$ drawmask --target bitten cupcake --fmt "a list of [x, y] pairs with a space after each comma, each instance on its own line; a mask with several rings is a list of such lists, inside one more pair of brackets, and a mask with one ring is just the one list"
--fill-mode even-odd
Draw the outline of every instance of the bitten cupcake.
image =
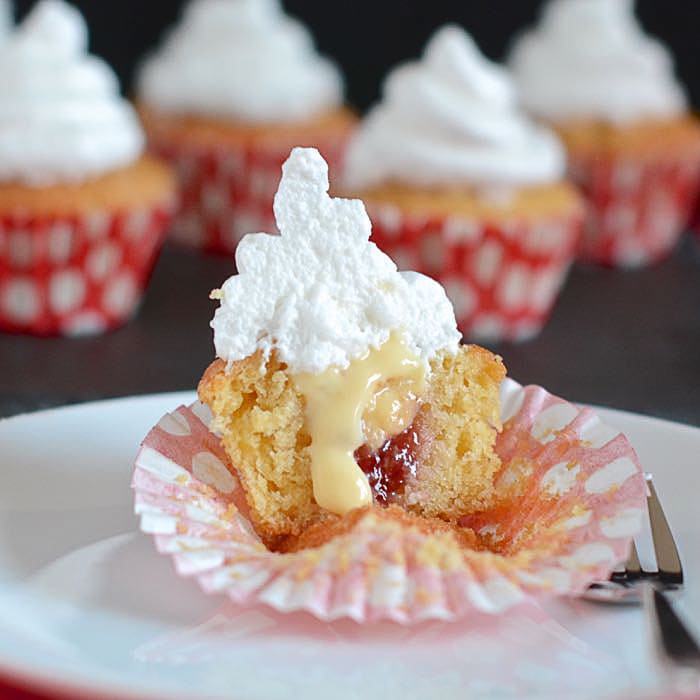
[[173, 555], [178, 573], [195, 576], [206, 591], [227, 594], [237, 605], [266, 604], [280, 611], [305, 610], [326, 621], [348, 616], [362, 623], [386, 618], [406, 624], [432, 619], [473, 621], [543, 596], [579, 593], [625, 558], [645, 504], [645, 480], [630, 444], [618, 432], [602, 425], [590, 409], [579, 409], [535, 386], [524, 388], [506, 379], [502, 359], [481, 347], [461, 344], [453, 309], [441, 285], [422, 274], [402, 271], [370, 241], [371, 222], [361, 201], [330, 197], [327, 165], [315, 149], [295, 148], [285, 164], [273, 207], [280, 235], [246, 234], [236, 250], [236, 273], [211, 294], [220, 302], [212, 321], [217, 358], [206, 368], [198, 387], [199, 402], [164, 416], [147, 435], [136, 458], [132, 485], [142, 530], [154, 534], [159, 551]]
[[343, 105], [343, 81], [336, 66], [316, 52], [310, 34], [300, 22], [285, 15], [278, 0], [193, 0], [188, 6], [180, 24], [168, 36], [159, 50], [145, 61], [141, 71], [138, 90], [141, 115], [152, 147], [178, 167], [183, 203], [172, 233], [177, 240], [208, 251], [230, 254], [246, 231], [273, 228], [272, 204], [281, 166], [293, 145], [313, 145], [319, 148], [333, 169], [337, 165], [355, 118]]
[[568, 149], [570, 173], [587, 198], [588, 212], [580, 253], [583, 260], [614, 266], [635, 267], [653, 262], [672, 252], [687, 221], [698, 187], [700, 172], [700, 125], [689, 113], [685, 92], [674, 76], [670, 52], [660, 42], [646, 35], [634, 14], [633, 0], [551, 0], [545, 7], [539, 27], [521, 36], [513, 47], [510, 62], [524, 105], [531, 113], [555, 127]]
[[576, 190], [564, 181], [565, 159], [561, 145], [551, 132], [530, 122], [517, 108], [514, 88], [505, 70], [484, 58], [469, 35], [457, 26], [445, 26], [430, 40], [420, 61], [401, 65], [387, 76], [382, 101], [369, 112], [350, 141], [345, 163], [343, 191], [364, 200], [373, 223], [373, 240], [396, 260], [399, 266], [428, 274], [442, 282], [453, 302], [461, 330], [470, 337], [483, 340], [522, 339], [534, 336], [543, 326], [566, 275], [577, 241], [582, 208]]
[[41, 0], [20, 26], [0, 43], [0, 330], [41, 334], [70, 334], [98, 332], [125, 322], [136, 309], [158, 253], [174, 202], [175, 184], [169, 169], [149, 156], [142, 155], [144, 138], [136, 116], [129, 104], [120, 97], [116, 76], [103, 61], [87, 54], [88, 30], [78, 11], [60, 0]]

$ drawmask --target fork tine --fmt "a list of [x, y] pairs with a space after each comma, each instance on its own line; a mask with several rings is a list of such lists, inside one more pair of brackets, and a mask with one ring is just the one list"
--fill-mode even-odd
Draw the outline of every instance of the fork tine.
[[643, 572], [640, 562], [636, 545], [634, 540], [631, 545], [630, 553], [627, 561], [625, 565], [625, 570], [628, 578], [633, 579], [641, 577]]
[[641, 567], [635, 542], [632, 541], [627, 561], [625, 562], [624, 569], [614, 571], [610, 576], [611, 580], [620, 583], [629, 583], [641, 577], [643, 572]]
[[670, 528], [652, 481], [651, 476], [647, 476], [648, 494], [647, 501], [653, 542], [657, 564], [659, 580], [664, 584], [683, 585], [683, 571], [678, 551]]

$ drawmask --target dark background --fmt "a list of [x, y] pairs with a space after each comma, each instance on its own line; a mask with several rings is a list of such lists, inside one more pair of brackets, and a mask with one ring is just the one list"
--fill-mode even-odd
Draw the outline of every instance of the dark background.
[[[606, 405], [700, 425], [700, 237], [688, 237], [672, 258], [648, 270], [632, 271], [574, 267], [544, 333], [530, 343], [492, 347], [502, 354], [511, 375], [523, 383], [536, 383], [572, 401]], [[0, 417], [36, 409], [99, 398], [194, 388], [205, 367], [214, 357], [209, 321], [215, 307], [207, 293], [233, 272], [233, 260], [195, 254], [166, 245], [137, 318], [121, 330], [93, 338], [66, 339], [0, 335]], [[377, 97], [383, 75], [396, 62], [418, 55], [430, 32], [448, 20], [463, 23], [490, 57], [502, 58], [512, 35], [535, 20], [539, 3], [532, 0], [287, 0], [284, 7], [311, 26], [321, 50], [337, 59], [346, 73], [350, 101], [362, 109]], [[164, 29], [177, 19], [182, 3], [171, 0], [84, 0], [74, 3], [84, 12], [91, 28], [91, 49], [116, 67], [128, 94], [137, 60], [158, 41]], [[700, 27], [700, 0], [638, 0], [639, 13], [647, 30], [665, 40], [676, 54], [678, 73], [689, 87], [693, 104], [700, 107], [700, 67], [696, 58]], [[15, 2], [20, 16], [34, 3], [24, 0]]]
[[[535, 21], [540, 3], [536, 0], [285, 0], [284, 5], [288, 12], [303, 20], [311, 29], [321, 50], [336, 60], [345, 72], [350, 102], [362, 110], [377, 97], [381, 80], [391, 66], [404, 59], [417, 56], [432, 31], [445, 22], [452, 21], [462, 24], [473, 36], [487, 55], [495, 59], [502, 59], [514, 34]], [[130, 89], [132, 77], [139, 58], [157, 43], [164, 29], [175, 22], [184, 3], [177, 0], [79, 0], [73, 2], [84, 14], [91, 29], [91, 49], [113, 65], [119, 74], [126, 91]], [[669, 44], [675, 54], [679, 76], [689, 88], [693, 105], [700, 105], [700, 72], [698, 68], [698, 43], [700, 39], [700, 0], [638, 0], [636, 8], [646, 30]], [[20, 16], [34, 3], [29, 0], [17, 0], [15, 4]]]

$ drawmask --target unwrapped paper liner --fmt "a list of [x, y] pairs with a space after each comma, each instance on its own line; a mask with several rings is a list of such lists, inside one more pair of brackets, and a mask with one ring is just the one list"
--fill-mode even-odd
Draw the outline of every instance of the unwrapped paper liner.
[[[230, 144], [217, 147], [198, 144], [171, 143], [154, 135], [151, 139], [152, 149], [176, 168], [180, 190], [180, 206], [171, 229], [172, 239], [189, 247], [212, 253], [230, 256], [234, 253], [241, 238], [248, 233], [262, 231], [277, 232], [273, 211], [273, 199], [279, 185], [282, 166], [289, 156], [290, 148], [300, 144], [294, 143], [274, 144], [268, 143]], [[328, 163], [331, 174], [339, 169], [347, 138], [347, 133], [333, 138], [321, 137], [308, 144], [318, 148]]]
[[20, 214], [0, 216], [0, 330], [41, 335], [81, 335], [99, 333], [122, 325], [136, 312], [165, 237], [175, 206], [174, 200], [158, 205], [118, 212], [97, 211], [75, 216], [25, 216]]
[[429, 535], [368, 514], [353, 530], [318, 548], [287, 554], [272, 553], [261, 543], [251, 524], [243, 490], [216, 436], [207, 429], [207, 411], [200, 403], [168, 414], [150, 431], [137, 455], [133, 483], [136, 510], [143, 531], [154, 535], [159, 552], [172, 555], [180, 575], [195, 576], [207, 593], [224, 593], [237, 604], [266, 604], [282, 612], [305, 610], [323, 620], [350, 617], [361, 623], [385, 619], [407, 624], [429, 619], [458, 620], [477, 612], [498, 614], [512, 607], [547, 596], [580, 594], [592, 581], [604, 579], [615, 566], [626, 559], [632, 535], [638, 531], [646, 503], [644, 478], [634, 451], [623, 435], [600, 422], [593, 410], [577, 408], [536, 386], [523, 387], [508, 379], [502, 387], [502, 411], [505, 424], [496, 448], [504, 463], [496, 482], [501, 503], [489, 511], [465, 518], [465, 523], [503, 553], [460, 549], [452, 535]]
[[638, 161], [599, 157], [573, 160], [570, 165], [570, 177], [579, 186], [586, 200], [587, 213], [578, 256], [581, 261], [612, 267], [637, 268], [658, 262], [672, 253], [686, 228], [700, 187], [700, 162], [696, 159], [679, 158], [663, 160]]
[[580, 211], [568, 216], [549, 217], [536, 221], [514, 219], [497, 223], [462, 216], [432, 217], [404, 213], [394, 206], [367, 202], [367, 209], [372, 222], [372, 240], [393, 259], [401, 270], [415, 270], [434, 278], [442, 284], [454, 306], [459, 327], [468, 339], [482, 342], [523, 341], [535, 337], [546, 323], [575, 256], [581, 229]]

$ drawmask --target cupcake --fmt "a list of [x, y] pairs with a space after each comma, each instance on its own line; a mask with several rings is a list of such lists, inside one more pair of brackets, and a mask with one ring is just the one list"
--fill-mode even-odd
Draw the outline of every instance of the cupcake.
[[87, 54], [88, 39], [86, 25], [77, 10], [60, 0], [41, 0], [18, 28], [0, 42], [0, 73], [3, 77], [0, 93], [0, 330], [41, 334], [76, 334], [102, 331], [123, 324], [135, 312], [162, 243], [166, 225], [174, 204], [175, 182], [168, 168], [142, 152], [144, 139], [136, 114], [120, 96], [116, 77], [104, 62]]
[[[440, 285], [414, 272], [399, 273], [385, 254], [368, 242], [370, 227], [360, 202], [328, 199], [324, 162], [316, 151], [295, 149], [286, 166], [275, 202], [275, 215], [283, 236], [248, 236], [240, 243], [236, 257], [238, 273], [215, 294], [221, 301], [212, 323], [218, 359], [209, 368], [199, 384], [199, 397], [214, 413], [213, 426], [233, 464], [237, 463], [256, 530], [274, 548], [333, 513], [339, 517], [377, 501], [423, 515], [450, 519], [490, 504], [492, 476], [499, 464], [492, 448], [499, 428], [498, 391], [504, 372], [501, 360], [484, 349], [460, 345], [453, 310]], [[304, 189], [312, 190], [305, 202]]]
[[317, 54], [308, 31], [300, 22], [285, 15], [278, 0], [191, 0], [179, 25], [168, 35], [161, 48], [143, 63], [137, 87], [141, 115], [152, 148], [176, 165], [181, 185], [181, 208], [172, 232], [177, 240], [207, 251], [230, 254], [247, 231], [273, 229], [272, 204], [281, 165], [294, 145], [316, 145], [333, 168], [337, 166], [355, 118], [343, 105], [343, 84], [339, 71], [331, 62]]
[[568, 150], [570, 174], [586, 196], [587, 216], [580, 251], [581, 260], [610, 266], [637, 267], [659, 260], [673, 251], [688, 219], [700, 182], [700, 125], [689, 112], [684, 90], [675, 78], [670, 53], [661, 43], [645, 34], [634, 14], [633, 0], [550, 0], [544, 10], [539, 27], [521, 36], [515, 43], [509, 60], [524, 105], [532, 114], [555, 128]]
[[505, 70], [484, 58], [468, 34], [455, 25], [440, 28], [429, 42], [420, 61], [404, 64], [390, 73], [384, 85], [383, 100], [369, 112], [350, 141], [344, 167], [342, 193], [363, 198], [373, 223], [373, 240], [400, 265], [434, 276], [445, 288], [455, 307], [460, 329], [470, 338], [486, 340], [516, 340], [532, 337], [544, 326], [569, 267], [577, 240], [582, 209], [576, 190], [563, 180], [565, 165], [562, 147], [551, 132], [530, 122], [517, 108], [514, 89]]
[[523, 388], [505, 379], [502, 359], [475, 345], [461, 345], [453, 308], [440, 284], [416, 272], [403, 272], [370, 241], [371, 224], [361, 201], [329, 197], [327, 165], [315, 149], [295, 149], [286, 163], [274, 207], [280, 235], [248, 234], [235, 252], [238, 272], [211, 295], [220, 302], [212, 322], [217, 359], [204, 372], [197, 391], [201, 402], [166, 415], [149, 433], [137, 455], [133, 483], [142, 530], [155, 534], [158, 550], [174, 555], [178, 572], [196, 576], [207, 592], [224, 592], [239, 604], [268, 604], [281, 611], [306, 610], [325, 620], [348, 616], [362, 622], [385, 618], [405, 623], [429, 619], [454, 620], [478, 612], [495, 614], [536, 596], [577, 592], [624, 559], [644, 508], [645, 481], [630, 445], [618, 432], [602, 426], [589, 409], [578, 409], [536, 387]]

